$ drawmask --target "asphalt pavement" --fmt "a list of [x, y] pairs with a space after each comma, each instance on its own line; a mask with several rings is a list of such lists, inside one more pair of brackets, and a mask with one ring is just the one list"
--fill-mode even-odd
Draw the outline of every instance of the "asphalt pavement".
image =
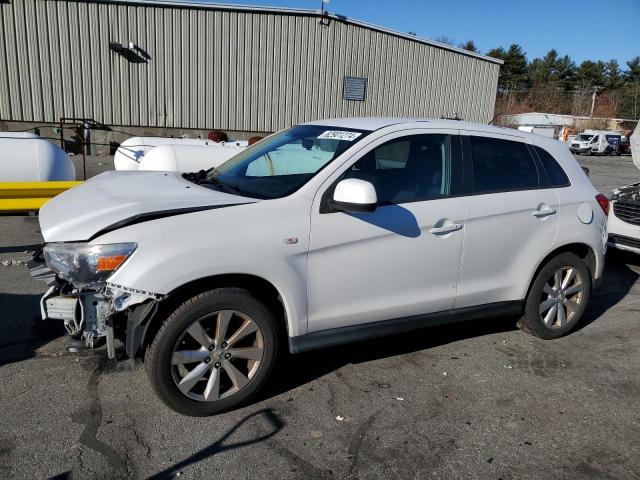
[[[439, 327], [363, 343], [292, 356], [284, 355], [263, 395], [247, 407], [211, 418], [189, 418], [170, 411], [153, 394], [140, 363], [133, 372], [119, 370], [102, 349], [76, 354], [66, 352], [64, 330], [59, 323], [37, 321], [44, 285], [31, 280], [23, 263], [41, 241], [36, 217], [12, 216], [0, 220], [0, 478], [166, 478], [359, 479], [420, 478], [537, 479], [541, 478], [638, 479], [640, 475], [640, 256], [609, 253], [602, 288], [595, 293], [579, 330], [560, 340], [543, 341], [515, 329], [513, 319], [492, 319]], [[629, 157], [580, 157], [581, 163], [590, 169], [592, 182], [603, 191], [640, 179]], [[89, 175], [112, 167], [110, 157], [88, 158]]]

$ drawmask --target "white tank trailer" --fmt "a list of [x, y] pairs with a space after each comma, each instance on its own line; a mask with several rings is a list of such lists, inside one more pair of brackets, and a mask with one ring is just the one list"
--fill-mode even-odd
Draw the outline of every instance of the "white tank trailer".
[[146, 153], [141, 159], [139, 163], [139, 170], [169, 171], [183, 172], [196, 172], [202, 170], [207, 170], [220, 165], [246, 148], [241, 146], [228, 146], [228, 144], [223, 146], [214, 143], [206, 146], [196, 145], [161, 145], [153, 148]]
[[69, 181], [76, 180], [76, 174], [74, 164], [66, 153], [60, 147], [33, 133], [21, 132], [0, 132], [0, 182], [62, 181]]
[[[207, 139], [177, 138], [157, 137], [132, 137], [122, 142], [114, 155], [114, 166], [115, 170], [139, 170], [141, 162], [145, 155], [154, 148], [162, 145], [189, 146], [195, 146], [204, 147], [224, 145], [226, 147], [245, 147], [249, 144], [245, 141], [233, 141], [222, 143], [217, 143], [211, 140]], [[152, 168], [148, 162], [145, 162], [145, 170], [163, 170], [160, 168]]]

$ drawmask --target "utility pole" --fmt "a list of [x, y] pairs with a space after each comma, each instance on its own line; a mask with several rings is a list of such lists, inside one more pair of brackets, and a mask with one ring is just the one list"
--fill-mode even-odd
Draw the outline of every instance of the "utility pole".
[[590, 113], [590, 117], [593, 118], [593, 113], [594, 113], [596, 97], [598, 92], [602, 90], [602, 87], [596, 86], [593, 87], [592, 100]]

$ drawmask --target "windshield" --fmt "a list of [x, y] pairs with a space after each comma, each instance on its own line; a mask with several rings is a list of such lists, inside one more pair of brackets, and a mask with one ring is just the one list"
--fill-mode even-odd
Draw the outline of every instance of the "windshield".
[[593, 137], [593, 135], [581, 134], [576, 137], [576, 140], [581, 141], [590, 141]]
[[263, 199], [278, 198], [291, 194], [310, 180], [313, 176], [347, 149], [365, 137], [368, 131], [313, 125], [300, 125], [278, 133], [258, 142], [216, 168], [209, 170], [200, 183], [207, 184], [244, 196]]

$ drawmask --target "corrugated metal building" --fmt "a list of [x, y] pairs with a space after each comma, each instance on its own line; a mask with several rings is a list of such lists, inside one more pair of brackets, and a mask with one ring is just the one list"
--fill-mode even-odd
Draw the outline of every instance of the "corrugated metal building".
[[324, 16], [318, 11], [154, 1], [1, 0], [0, 13], [0, 120], [19, 122], [57, 122], [60, 117], [90, 118], [107, 125], [142, 126], [167, 128], [222, 129], [238, 131], [274, 131], [304, 120], [331, 117], [374, 115], [436, 117], [457, 115], [468, 121], [487, 122], [492, 118], [500, 60], [330, 14]]

